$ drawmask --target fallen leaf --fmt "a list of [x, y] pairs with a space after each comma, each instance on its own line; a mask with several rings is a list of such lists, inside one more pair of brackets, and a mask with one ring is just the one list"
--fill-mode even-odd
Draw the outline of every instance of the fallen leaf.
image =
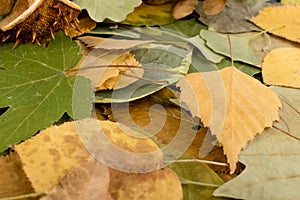
[[11, 10], [13, 6], [14, 2], [14, 0], [1, 0], [0, 2], [1, 6], [0, 11], [0, 15], [4, 15], [9, 13]]
[[88, 161], [80, 164], [71, 169], [47, 195], [47, 196], [41, 198], [41, 200], [58, 200], [62, 199], [67, 200], [81, 200], [85, 199], [94, 200], [113, 200], [109, 192], [108, 193], [110, 179], [109, 170], [108, 168], [95, 159], [91, 159]]
[[90, 153], [86, 150], [77, 134], [77, 130], [72, 121], [59, 126], [53, 126], [44, 130], [32, 138], [14, 147], [22, 162], [24, 171], [36, 192], [39, 192], [52, 189], [65, 175], [71, 168], [86, 160], [90, 157]]
[[[235, 60], [244, 62], [253, 65], [258, 65], [261, 63], [261, 59], [257, 56], [253, 49], [251, 45], [251, 40], [255, 40], [256, 37], [260, 35], [260, 33], [246, 33], [244, 34], [230, 34], [230, 37], [233, 51], [233, 57]], [[201, 30], [200, 35], [205, 41], [206, 39], [206, 44], [212, 49], [218, 53], [225, 55], [229, 57], [230, 57], [230, 50], [228, 47], [228, 39], [226, 34], [222, 34], [217, 32], [206, 30]], [[263, 44], [262, 44], [260, 49], [262, 49], [267, 45]]]
[[205, 14], [208, 15], [215, 15], [221, 12], [224, 8], [226, 4], [226, 1], [228, 0], [205, 0], [202, 5], [202, 8]]
[[271, 127], [273, 122], [278, 119], [278, 110], [281, 104], [275, 93], [255, 79], [239, 71], [233, 66], [217, 71], [188, 74], [176, 84], [181, 88], [181, 93], [180, 100], [187, 105], [193, 116], [200, 117], [205, 127], [209, 127], [213, 135], [216, 135], [218, 140], [223, 146], [232, 174], [235, 170], [240, 150], [259, 133], [263, 131], [265, 127]]
[[262, 8], [266, 5], [266, 0], [245, 0], [241, 1], [237, 0], [227, 0], [225, 7], [222, 11], [217, 14], [213, 15], [207, 15], [203, 9], [203, 7], [206, 1], [199, 1], [196, 11], [200, 16], [199, 20], [210, 28], [218, 32], [229, 33], [235, 33], [246, 32], [255, 30], [259, 30], [257, 27], [247, 20], [247, 18], [251, 18], [253, 16]]
[[153, 40], [130, 40], [122, 39], [110, 38], [106, 38], [91, 36], [83, 36], [78, 38], [79, 41], [84, 44], [87, 48], [96, 49], [114, 50], [119, 49], [127, 49], [141, 45], [153, 42]]
[[263, 79], [266, 84], [273, 85], [292, 87], [296, 88], [300, 88], [300, 48], [287, 47], [285, 48], [281, 48], [275, 49], [270, 52], [266, 55], [262, 64], [262, 71]]
[[[140, 170], [145, 170], [148, 166], [157, 169], [161, 159], [162, 155], [159, 149], [153, 141], [147, 138], [141, 136], [141, 134], [121, 124], [115, 123], [108, 121], [100, 121], [90, 118], [82, 120], [78, 120], [74, 122], [67, 122], [59, 126], [53, 126], [42, 131], [37, 135], [16, 146], [15, 148], [23, 164], [24, 171], [36, 192], [51, 190], [66, 174], [70, 169], [79, 164], [90, 159], [92, 153], [98, 159], [106, 164], [119, 167], [123, 167], [130, 170], [135, 170], [139, 167]], [[137, 161], [130, 158], [137, 153], [144, 153], [143, 155], [150, 152], [150, 156], [145, 155], [146, 160], [145, 163], [139, 162], [130, 163], [130, 161]], [[117, 154], [122, 148], [125, 152], [129, 152], [125, 158], [124, 154]], [[98, 131], [101, 130], [106, 137], [102, 138]], [[104, 156], [105, 160], [100, 156]], [[150, 162], [152, 164], [145, 165]], [[98, 151], [100, 147], [101, 151]]]
[[193, 12], [195, 8], [198, 3], [198, 0], [179, 0], [175, 5], [173, 8], [173, 16], [175, 19], [179, 19], [185, 17], [189, 15]]
[[175, 162], [168, 166], [170, 168], [175, 172], [181, 181], [182, 185], [183, 192], [184, 198], [182, 199], [191, 200], [198, 200], [199, 198], [204, 199], [218, 199], [211, 196], [216, 187], [220, 186], [224, 183], [220, 177], [211, 169], [206, 165], [202, 163], [190, 162]]
[[125, 21], [121, 22], [123, 23], [128, 24], [135, 26], [141, 26], [145, 25], [150, 26], [167, 24], [172, 22], [176, 20], [172, 17], [172, 9], [174, 5], [177, 2], [171, 2], [169, 3], [163, 4], [158, 6], [154, 5], [148, 5], [144, 3], [142, 3], [139, 7], [135, 8], [134, 12], [133, 12], [126, 17]]
[[118, 103], [131, 101], [142, 98], [155, 92], [173, 83], [178, 81], [188, 71], [191, 61], [192, 53], [192, 49], [183, 49], [169, 45], [153, 44], [147, 44], [146, 46], [140, 47], [130, 52], [136, 55], [135, 56], [136, 60], [141, 63], [144, 68], [144, 73], [143, 77], [139, 80], [128, 86], [119, 90], [107, 91], [97, 91], [95, 98], [95, 102], [100, 103]]
[[90, 17], [97, 22], [101, 22], [105, 20], [106, 19], [111, 19], [112, 21], [119, 22], [125, 19], [127, 15], [133, 11], [135, 7], [139, 6], [142, 1], [140, 0], [103, 0], [99, 1], [89, 0], [74, 0], [74, 4], [75, 3], [81, 7], [82, 9], [86, 9], [88, 12]]
[[[50, 42], [47, 48], [40, 47], [36, 45], [30, 44], [23, 45], [12, 51], [12, 44], [0, 45], [0, 66], [6, 70], [0, 70], [0, 107], [10, 107], [7, 111], [0, 116], [0, 126], [6, 128], [1, 128], [0, 141], [0, 151], [5, 150], [8, 145], [17, 143], [28, 138], [38, 131], [50, 126], [62, 116], [66, 111], [72, 118], [83, 118], [90, 115], [92, 105], [91, 102], [93, 94], [92, 89], [88, 87], [89, 81], [83, 77], [66, 77], [63, 70], [68, 70], [74, 67], [81, 57], [78, 53], [80, 48], [71, 39], [60, 32], [55, 35], [56, 39]], [[81, 111], [75, 112], [74, 107], [75, 106]]]
[[17, 154], [13, 152], [12, 152], [7, 156], [1, 156], [0, 159], [0, 171], [1, 169], [0, 178], [0, 198], [4, 198], [13, 197], [21, 195], [28, 194], [34, 192], [34, 191], [30, 183], [30, 182], [22, 169], [22, 164]]
[[300, 1], [298, 0], [281, 0], [281, 3], [289, 4], [294, 3], [300, 3]]
[[252, 18], [251, 21], [255, 23], [258, 26], [266, 30], [270, 29], [269, 32], [287, 39], [293, 41], [300, 43], [300, 34], [298, 30], [300, 29], [300, 24], [299, 26], [298, 20], [300, 9], [300, 5], [298, 4], [287, 4], [277, 6], [279, 5], [265, 7], [264, 9], [260, 10], [258, 15], [257, 16]]
[[246, 199], [297, 199], [300, 195], [297, 185], [300, 183], [299, 172], [300, 157], [299, 156], [300, 147], [299, 142], [300, 135], [299, 131], [300, 117], [300, 92], [298, 89], [278, 87], [271, 86], [271, 89], [277, 93], [282, 103], [282, 108], [279, 112], [280, 120], [273, 125], [274, 127], [266, 130], [252, 141], [240, 155], [239, 161], [246, 165], [246, 169], [239, 176], [223, 185], [215, 191], [214, 195]]
[[157, 5], [164, 4], [174, 1], [178, 1], [176, 0], [143, 0], [143, 2], [145, 2], [146, 4]]
[[184, 20], [185, 19], [178, 20], [174, 22], [164, 25], [159, 26], [163, 29], [167, 29], [176, 31], [177, 33], [181, 33], [185, 35], [185, 36], [192, 37], [199, 35], [201, 29], [207, 29], [207, 27], [199, 22], [197, 19], [193, 18], [192, 19]]
[[162, 199], [183, 200], [182, 191], [180, 182], [176, 174], [169, 168], [165, 168], [160, 170], [149, 173], [136, 174], [134, 173], [127, 173], [114, 170], [110, 170], [111, 175], [110, 192], [114, 200], [115, 199], [121, 200], [138, 199]]

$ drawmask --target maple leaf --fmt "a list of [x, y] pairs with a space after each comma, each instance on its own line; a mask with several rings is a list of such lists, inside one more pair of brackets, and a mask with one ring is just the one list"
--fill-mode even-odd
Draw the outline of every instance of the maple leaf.
[[227, 156], [228, 163], [230, 164], [231, 174], [235, 171], [237, 161], [240, 150], [245, 148], [246, 144], [254, 138], [256, 134], [261, 133], [265, 127], [272, 126], [273, 121], [278, 119], [278, 110], [281, 104], [276, 94], [268, 88], [255, 79], [241, 72], [233, 66], [216, 71], [188, 74], [176, 84], [181, 88], [181, 93], [180, 100], [186, 104], [193, 115], [201, 118], [204, 125], [210, 128], [212, 134], [217, 136], [218, 141], [223, 144], [224, 152]]
[[[9, 44], [0, 46], [0, 67], [6, 70], [0, 70], [0, 107], [9, 108], [6, 112], [0, 116], [0, 125], [1, 129], [0, 134], [0, 151], [6, 150], [8, 144], [14, 144], [20, 141], [28, 138], [39, 130], [49, 126], [56, 121], [66, 112], [73, 118], [83, 118], [89, 116], [92, 105], [91, 102], [93, 95], [92, 89], [88, 87], [89, 80], [82, 77], [65, 77], [64, 71], [75, 66], [81, 57], [78, 55], [79, 47], [68, 37], [62, 33], [58, 33], [55, 40], [52, 40], [47, 48], [40, 47], [36, 45], [29, 44], [21, 46], [15, 50], [11, 50], [13, 44]], [[76, 107], [76, 113], [73, 111]]]

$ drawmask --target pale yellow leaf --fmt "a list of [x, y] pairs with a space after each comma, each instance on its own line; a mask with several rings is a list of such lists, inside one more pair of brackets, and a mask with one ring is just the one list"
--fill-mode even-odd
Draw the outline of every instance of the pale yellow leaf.
[[86, 199], [91, 200], [113, 200], [108, 190], [110, 181], [109, 169], [104, 165], [95, 159], [90, 159], [89, 161], [81, 163], [81, 164], [75, 167], [64, 177], [60, 181], [45, 197], [41, 198], [41, 200], [62, 200], [60, 199], [69, 200], [82, 200]]
[[300, 5], [298, 4], [285, 4], [287, 5], [276, 6], [272, 6], [266, 7], [259, 11], [259, 14], [255, 17], [250, 20], [255, 23], [258, 26], [266, 30], [271, 29], [269, 32], [287, 39], [293, 41], [300, 43], [300, 25], [299, 21]]
[[265, 56], [262, 66], [262, 71], [263, 79], [266, 84], [291, 87], [300, 88], [300, 48], [286, 47], [284, 48], [278, 48], [273, 50]]
[[201, 118], [204, 125], [210, 128], [212, 134], [217, 136], [218, 141], [222, 144], [232, 173], [235, 171], [237, 161], [241, 149], [245, 148], [246, 144], [254, 138], [257, 134], [262, 132], [265, 127], [271, 127], [273, 122], [278, 119], [278, 111], [281, 104], [276, 94], [268, 88], [255, 79], [241, 72], [233, 66], [217, 71], [188, 74], [185, 78], [178, 82], [178, 85], [181, 89], [181, 101], [185, 103], [193, 115]]
[[127, 173], [114, 170], [110, 170], [111, 174], [111, 179], [110, 192], [114, 199], [123, 200], [139, 199], [152, 200], [160, 200], [158, 199], [167, 200], [182, 200], [183, 196], [181, 184], [176, 174], [172, 170], [168, 168], [163, 169], [148, 173], [137, 174], [133, 173]]

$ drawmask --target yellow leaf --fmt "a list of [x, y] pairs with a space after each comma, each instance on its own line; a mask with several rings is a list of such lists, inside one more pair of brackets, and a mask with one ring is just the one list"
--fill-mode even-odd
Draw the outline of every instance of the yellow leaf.
[[300, 48], [286, 47], [284, 48], [278, 48], [273, 50], [265, 56], [262, 66], [262, 71], [263, 79], [266, 84], [284, 86], [292, 87], [296, 88], [300, 88]]
[[114, 199], [123, 200], [137, 199], [154, 200], [160, 200], [158, 199], [167, 200], [182, 200], [183, 198], [182, 190], [180, 182], [176, 174], [169, 168], [165, 168], [160, 170], [149, 173], [137, 174], [131, 173], [127, 173], [114, 170], [110, 170], [111, 174], [110, 192]]
[[[86, 150], [96, 150], [100, 147], [104, 150], [108, 150], [105, 141], [99, 139], [99, 127], [101, 127], [101, 129], [107, 137], [110, 144], [115, 144], [120, 148], [130, 152], [139, 153], [145, 153], [151, 151], [158, 151], [157, 156], [152, 158], [158, 162], [163, 158], [160, 150], [153, 141], [147, 138], [134, 137], [126, 134], [128, 133], [123, 131], [128, 129], [120, 124], [107, 121], [99, 121], [95, 119], [90, 118], [73, 122], [68, 122], [58, 126], [54, 126], [42, 131], [32, 138], [16, 146], [15, 148], [23, 164], [23, 168], [25, 173], [31, 182], [36, 192], [39, 192], [52, 189], [65, 175], [70, 169], [82, 162], [89, 160], [92, 155]], [[115, 155], [115, 152], [107, 152], [108, 155], [112, 155], [110, 159], [114, 161], [118, 155]], [[120, 162], [120, 166], [126, 157], [120, 157], [115, 162]], [[96, 149], [91, 149], [94, 144], [96, 145]], [[95, 123], [99, 126], [93, 127]], [[127, 166], [128, 169], [133, 166]], [[86, 141], [83, 145], [82, 141]], [[133, 133], [137, 135], [139, 133]]]
[[279, 119], [278, 110], [281, 104], [276, 94], [268, 88], [255, 79], [241, 72], [233, 66], [217, 71], [188, 74], [177, 84], [181, 89], [181, 95], [180, 99], [186, 104], [193, 115], [201, 118], [204, 126], [209, 127], [213, 135], [216, 135], [218, 140], [223, 146], [224, 152], [227, 157], [227, 161], [230, 165], [231, 173], [235, 171], [237, 161], [241, 149], [245, 148], [246, 144], [254, 138], [256, 134], [261, 133], [265, 127], [271, 127], [274, 120]]
[[286, 5], [278, 6], [273, 6], [265, 7], [264, 9], [260, 10], [258, 15], [250, 20], [255, 23], [258, 26], [266, 30], [269, 29], [273, 29], [268, 32], [270, 32], [276, 35], [286, 38], [286, 39], [300, 43], [300, 26], [299, 21], [300, 5], [294, 4], [296, 5], [287, 4]]
[[300, 3], [300, 0], [281, 0], [281, 3], [287, 3], [285, 4], [292, 3]]

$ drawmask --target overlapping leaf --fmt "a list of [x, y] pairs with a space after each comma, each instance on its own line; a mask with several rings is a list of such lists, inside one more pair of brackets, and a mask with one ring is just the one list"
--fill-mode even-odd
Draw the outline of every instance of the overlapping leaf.
[[[78, 55], [79, 47], [62, 33], [58, 33], [55, 40], [52, 40], [47, 48], [45, 48], [30, 44], [21, 46], [15, 50], [12, 50], [12, 44], [9, 44], [0, 46], [0, 66], [6, 70], [0, 70], [0, 107], [8, 107], [8, 110], [0, 116], [0, 151], [6, 150], [8, 144], [14, 144], [29, 137], [38, 131], [51, 125], [56, 121], [66, 112], [71, 116], [76, 118], [80, 118], [88, 116], [91, 110], [92, 90], [88, 87], [89, 81], [82, 77], [65, 77], [64, 71], [75, 66], [81, 57]], [[75, 115], [73, 111], [73, 105], [78, 109]]]

